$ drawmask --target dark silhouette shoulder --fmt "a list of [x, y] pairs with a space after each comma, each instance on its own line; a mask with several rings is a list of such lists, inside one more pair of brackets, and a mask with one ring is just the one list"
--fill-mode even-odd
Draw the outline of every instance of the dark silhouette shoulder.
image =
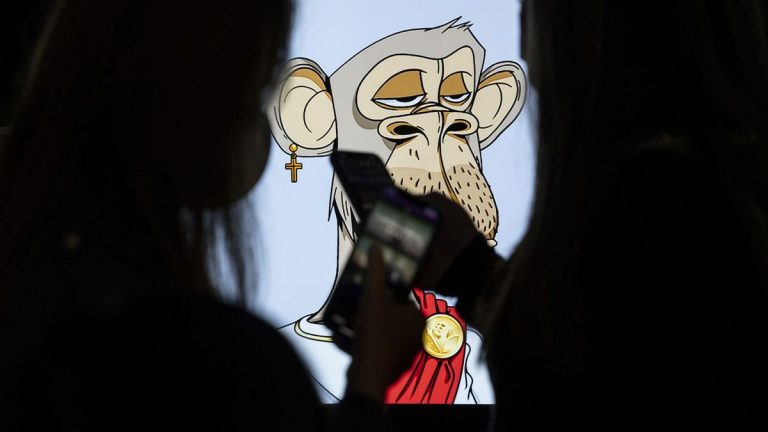
[[[3, 327], [2, 384], [0, 396], [5, 411], [1, 417], [10, 430], [72, 429], [77, 430], [134, 430], [147, 428], [229, 430], [324, 430], [324, 415], [305, 369], [294, 351], [272, 326], [239, 308], [165, 287], [153, 290], [148, 279], [133, 271], [136, 267], [112, 249], [100, 247], [91, 250], [86, 246], [73, 257], [57, 256], [46, 262], [30, 289], [39, 293], [20, 297], [18, 313], [8, 315]], [[34, 314], [26, 320], [24, 314]]]

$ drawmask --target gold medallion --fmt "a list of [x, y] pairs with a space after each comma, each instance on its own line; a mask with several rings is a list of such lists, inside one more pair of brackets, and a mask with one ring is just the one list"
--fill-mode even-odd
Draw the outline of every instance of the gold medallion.
[[459, 322], [453, 317], [447, 314], [436, 314], [427, 318], [422, 337], [423, 346], [426, 352], [433, 357], [440, 359], [445, 359], [453, 356], [462, 348], [464, 341], [464, 332]]

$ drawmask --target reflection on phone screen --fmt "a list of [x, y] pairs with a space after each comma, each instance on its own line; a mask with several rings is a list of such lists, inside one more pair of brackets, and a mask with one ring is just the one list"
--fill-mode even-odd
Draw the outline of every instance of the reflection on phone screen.
[[[411, 289], [421, 262], [430, 245], [439, 217], [436, 211], [393, 189], [382, 192], [382, 199], [378, 201], [370, 214], [365, 226], [337, 284], [337, 291], [332, 302], [330, 316], [332, 321], [339, 326], [351, 327], [349, 322], [355, 314], [366, 277], [370, 247], [375, 244], [381, 251], [388, 283], [396, 298], [405, 300]], [[353, 336], [353, 332], [347, 328], [349, 335]]]
[[409, 289], [415, 277], [420, 263], [428, 248], [434, 232], [438, 214], [429, 208], [417, 207], [405, 200], [398, 200], [399, 196], [385, 193], [385, 199], [379, 201], [370, 215], [365, 228], [352, 255], [349, 270], [354, 270], [354, 283], [363, 283], [362, 275], [367, 268], [367, 257], [371, 244], [376, 244], [381, 249], [390, 285], [399, 289]]

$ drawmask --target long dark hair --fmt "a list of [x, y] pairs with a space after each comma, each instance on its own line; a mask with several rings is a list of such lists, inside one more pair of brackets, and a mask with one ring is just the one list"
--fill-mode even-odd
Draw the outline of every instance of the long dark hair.
[[9, 121], [10, 113], [23, 78], [26, 66], [39, 34], [44, 24], [52, 0], [30, 0], [32, 1], [16, 2], [12, 13], [4, 12], [0, 18], [0, 24], [3, 34], [0, 44], [3, 54], [4, 60], [0, 65], [0, 127], [4, 127]]
[[556, 331], [567, 331], [580, 320], [572, 288], [578, 277], [578, 256], [581, 249], [583, 229], [600, 196], [605, 170], [618, 160], [630, 143], [665, 134], [690, 136], [692, 145], [708, 142], [703, 137], [728, 137], [715, 146], [702, 145], [692, 150], [714, 164], [737, 145], [747, 146], [750, 156], [728, 169], [743, 176], [744, 194], [740, 196], [747, 217], [754, 230], [766, 264], [768, 197], [768, 39], [766, 32], [767, 4], [760, 0], [635, 2], [532, 0], [523, 6], [529, 8], [523, 36], [533, 39], [526, 57], [537, 96], [538, 146], [535, 197], [529, 228], [511, 261], [507, 295], [503, 311], [506, 330], [520, 330], [513, 336], [522, 346], [547, 351], [579, 349], [571, 347], [555, 347]]
[[35, 263], [63, 234], [62, 210], [80, 205], [84, 196], [92, 220], [127, 239], [136, 236], [146, 263], [171, 284], [207, 295], [213, 295], [211, 258], [219, 238], [241, 287], [247, 278], [248, 252], [246, 205], [235, 203], [254, 185], [265, 164], [269, 146], [268, 126], [262, 111], [262, 98], [273, 77], [273, 68], [282, 61], [290, 29], [292, 6], [291, 1], [259, 2], [250, 1], [202, 2], [136, 0], [108, 1], [64, 0], [55, 5], [34, 56], [7, 141], [0, 150], [0, 298], [22, 282]]

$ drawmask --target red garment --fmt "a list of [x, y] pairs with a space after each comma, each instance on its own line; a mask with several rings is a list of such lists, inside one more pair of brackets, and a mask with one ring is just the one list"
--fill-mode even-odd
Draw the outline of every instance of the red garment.
[[[452, 404], [455, 399], [463, 370], [466, 344], [453, 356], [446, 359], [436, 359], [423, 350], [416, 356], [410, 369], [401, 375], [387, 390], [385, 396], [385, 403], [392, 404]], [[426, 318], [439, 313], [449, 314], [460, 323], [466, 341], [466, 324], [453, 307], [447, 305], [446, 301], [436, 298], [434, 294], [414, 288], [413, 293], [419, 302], [422, 314]]]

